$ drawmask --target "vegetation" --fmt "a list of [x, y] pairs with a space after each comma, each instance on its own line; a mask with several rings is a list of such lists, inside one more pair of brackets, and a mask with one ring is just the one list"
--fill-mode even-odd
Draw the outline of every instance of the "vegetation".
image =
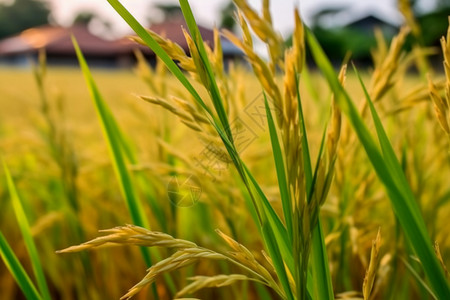
[[[71, 298], [79, 299], [149, 297], [164, 299], [192, 297], [204, 299], [449, 299], [450, 293], [445, 259], [450, 252], [445, 225], [448, 217], [450, 192], [447, 182], [449, 171], [450, 31], [441, 41], [446, 78], [407, 75], [410, 67], [427, 59], [421, 51], [403, 52], [409, 31], [405, 26], [388, 46], [380, 35], [373, 53], [373, 72], [361, 74], [345, 60], [337, 75], [313, 33], [304, 27], [298, 11], [294, 11], [295, 26], [291, 46], [286, 47], [281, 36], [273, 29], [268, 0], [263, 2], [262, 15], [255, 11], [243, 0], [235, 0], [242, 40], [225, 30], [223, 34], [244, 52], [251, 67], [251, 73], [235, 65], [225, 74], [218, 30], [213, 49], [203, 43], [188, 1], [180, 0], [180, 6], [188, 26], [185, 30], [190, 56], [170, 40], [144, 29], [117, 0], [107, 0], [138, 35], [136, 41], [150, 47], [160, 59], [155, 70], [150, 70], [139, 53], [136, 72], [142, 80], [136, 85], [130, 73], [107, 83], [109, 74], [92, 74], [74, 40], [83, 76], [100, 126], [94, 124], [86, 113], [78, 111], [78, 121], [67, 121], [67, 112], [75, 117], [77, 111], [65, 109], [65, 103], [83, 110], [89, 107], [81, 104], [88, 96], [80, 94], [78, 81], [71, 90], [62, 91], [68, 100], [50, 91], [44, 55], [34, 72], [39, 94], [40, 118], [35, 114], [29, 146], [6, 130], [2, 145], [5, 180], [1, 190], [0, 253], [5, 265], [25, 296], [30, 299]], [[18, 295], [9, 273], [2, 273], [2, 290], [8, 299]], [[254, 35], [266, 43], [269, 56], [267, 62], [253, 51]], [[307, 51], [314, 59], [318, 72], [311, 72], [305, 62]], [[139, 101], [118, 96], [134, 92]], [[32, 144], [40, 146], [41, 151], [30, 151]], [[95, 237], [95, 230], [104, 228], [100, 237]], [[13, 88], [10, 92], [13, 96], [21, 91]]]
[[0, 3], [0, 39], [20, 32], [29, 28], [47, 24], [49, 23], [49, 19], [50, 11], [46, 3], [38, 0], [14, 0], [12, 4]]

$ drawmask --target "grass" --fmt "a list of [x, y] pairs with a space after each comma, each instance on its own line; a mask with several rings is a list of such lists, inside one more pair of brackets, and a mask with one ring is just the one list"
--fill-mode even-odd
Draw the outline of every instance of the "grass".
[[[329, 299], [350, 297], [368, 299], [448, 298], [450, 292], [444, 264], [450, 248], [446, 241], [449, 192], [446, 182], [448, 175], [448, 139], [443, 124], [447, 110], [439, 98], [445, 86], [436, 79], [409, 75], [406, 71], [415, 61], [411, 54], [403, 55], [402, 44], [408, 32], [404, 29], [388, 46], [379, 38], [374, 54], [374, 71], [360, 74], [356, 68], [336, 74], [314, 38], [303, 26], [298, 12], [294, 12], [295, 26], [292, 48], [285, 49], [280, 36], [272, 29], [268, 1], [264, 1], [262, 15], [256, 12], [243, 0], [235, 1], [240, 10], [238, 20], [243, 32], [242, 41], [227, 33], [223, 33], [248, 56], [251, 72], [237, 67], [224, 74], [218, 38], [214, 50], [203, 44], [188, 1], [179, 1], [188, 26], [186, 34], [191, 56], [186, 55], [165, 39], [145, 30], [117, 0], [108, 1], [138, 34], [137, 41], [151, 47], [160, 57], [158, 68], [153, 71], [140, 62], [137, 74], [91, 72], [78, 50], [81, 71], [49, 69], [36, 78], [40, 94], [31, 99], [20, 89], [8, 86], [6, 94], [17, 96], [19, 109], [10, 103], [1, 104], [11, 112], [31, 114], [31, 121], [20, 121], [10, 113], [2, 121], [2, 152], [12, 174], [5, 168], [12, 197], [0, 194], [5, 212], [14, 207], [19, 214], [20, 231], [3, 229], [14, 221], [6, 215], [0, 222], [2, 230], [2, 257], [27, 297], [50, 297], [46, 284], [54, 297], [105, 298], [153, 297], [163, 299], [192, 296], [207, 299], [253, 298], [258, 299]], [[269, 60], [262, 59], [253, 51], [250, 30], [268, 43]], [[311, 51], [320, 72], [311, 72], [304, 63], [305, 51]], [[84, 251], [80, 254], [55, 256], [54, 250], [74, 245], [58, 253], [116, 246], [106, 250]], [[8, 298], [18, 294], [13, 283], [0, 280]], [[66, 79], [74, 88], [56, 92], [51, 87]], [[192, 197], [194, 206], [173, 205], [186, 195]], [[66, 162], [66, 148], [72, 149], [78, 160]], [[90, 95], [81, 93], [81, 76], [85, 77]], [[85, 242], [101, 228], [108, 228], [101, 237]], [[22, 235], [30, 251], [31, 263], [22, 249]], [[38, 288], [28, 276], [34, 269]], [[176, 59], [188, 73], [181, 72], [172, 59]], [[64, 271], [71, 275], [62, 282], [61, 275]], [[60, 140], [53, 132], [61, 133], [66, 139]], [[26, 204], [20, 213], [17, 203]], [[15, 187], [22, 194], [19, 202]], [[433, 112], [433, 103], [437, 108], [437, 118]], [[15, 70], [17, 77], [27, 75]]]

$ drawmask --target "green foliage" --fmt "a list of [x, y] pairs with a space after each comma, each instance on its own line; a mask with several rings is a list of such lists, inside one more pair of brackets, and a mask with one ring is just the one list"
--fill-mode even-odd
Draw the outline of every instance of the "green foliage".
[[15, 0], [12, 5], [0, 4], [0, 39], [20, 32], [26, 29], [37, 26], [48, 24], [49, 20], [50, 11], [46, 3], [39, 0]]
[[353, 60], [369, 62], [370, 58], [370, 50], [373, 49], [376, 44], [374, 35], [362, 32], [356, 28], [348, 28], [326, 29], [319, 27], [313, 29], [313, 32], [317, 39], [322, 46], [327, 56], [334, 62], [340, 62], [350, 52]]
[[326, 77], [333, 90], [338, 97], [340, 106], [343, 112], [347, 115], [363, 146], [379, 178], [383, 183], [391, 200], [392, 207], [399, 220], [408, 239], [422, 263], [425, 272], [435, 293], [442, 299], [450, 298], [450, 287], [435, 254], [422, 216], [415, 200], [414, 196], [397, 159], [376, 111], [367, 92], [363, 86], [367, 100], [369, 104], [376, 128], [379, 140], [381, 151], [373, 139], [369, 131], [348, 94], [344, 91], [338, 81], [329, 61], [312, 34], [308, 31], [307, 38], [313, 54], [319, 67]]
[[26, 272], [5, 238], [2, 232], [0, 232], [0, 255], [9, 271], [10, 271], [12, 275], [28, 300], [40, 300], [42, 299], [33, 283]]
[[228, 3], [222, 7], [221, 11], [220, 12], [220, 22], [219, 24], [220, 28], [224, 28], [232, 31], [234, 30], [236, 26], [236, 22], [234, 17], [235, 15], [236, 10], [235, 6], [232, 1], [228, 1]]
[[449, 22], [448, 17], [450, 14], [450, 7], [447, 6], [437, 10], [417, 17], [417, 21], [421, 29], [421, 39], [423, 40], [424, 46], [440, 46], [439, 41], [443, 34], [447, 29]]
[[[7, 184], [17, 221], [23, 237], [26, 248], [30, 257], [34, 274], [43, 300], [50, 300], [51, 298], [42, 266], [36, 246], [32, 237], [31, 231], [28, 219], [25, 213], [22, 201], [20, 198], [14, 182], [7, 166], [5, 162], [3, 162], [3, 168], [6, 176]], [[25, 282], [19, 282], [23, 290], [27, 294], [31, 293], [35, 298], [35, 292], [32, 285], [31, 286], [27, 277], [14, 255], [12, 255], [8, 245], [2, 234], [1, 236], [2, 250], [2, 256], [11, 271], [15, 276], [16, 280], [25, 280]]]

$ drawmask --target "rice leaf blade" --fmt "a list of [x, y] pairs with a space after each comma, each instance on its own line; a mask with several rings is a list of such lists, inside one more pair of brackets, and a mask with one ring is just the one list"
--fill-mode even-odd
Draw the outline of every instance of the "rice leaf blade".
[[303, 110], [300, 92], [299, 87], [299, 77], [296, 75], [297, 99], [297, 103], [299, 120], [300, 126], [299, 125], [302, 147], [302, 154], [304, 169], [305, 183], [308, 200], [310, 198], [311, 194], [313, 176], [311, 158], [309, 150], [309, 146], [306, 128]]
[[216, 80], [206, 51], [204, 45], [204, 43], [197, 25], [191, 9], [189, 4], [187, 0], [179, 0], [180, 5], [190, 33], [196, 46], [209, 80], [208, 85], [208, 92], [210, 93], [213, 104], [222, 126], [226, 133], [229, 140], [233, 143], [233, 138], [227, 116]]
[[326, 299], [331, 300], [335, 299], [334, 296], [333, 287], [330, 273], [327, 253], [325, 245], [323, 232], [320, 218], [319, 216], [318, 223], [314, 229], [312, 235], [312, 250], [310, 256], [310, 260], [312, 271], [312, 277], [308, 279], [309, 283], [312, 284], [312, 291], [313, 299]]
[[274, 122], [267, 99], [264, 93], [264, 98], [265, 102], [266, 112], [272, 147], [273, 156], [274, 158], [277, 176], [283, 211], [287, 229], [288, 234], [291, 241], [293, 237], [292, 212], [292, 207], [287, 180], [286, 178], [286, 174], [282, 152]]
[[[392, 174], [403, 197], [402, 201], [394, 199], [393, 208], [397, 215], [403, 212], [409, 212], [411, 216], [399, 218], [400, 223], [405, 227], [409, 227], [406, 234], [412, 244], [415, 251], [419, 256], [426, 273], [429, 276], [430, 284], [435, 286], [435, 288], [441, 289], [441, 285], [446, 286], [449, 294], [450, 290], [444, 273], [432, 247], [431, 241], [428, 235], [425, 222], [421, 215], [420, 210], [415, 199], [412, 191], [385, 131], [374, 105], [356, 68], [354, 68], [365, 94], [372, 115], [379, 141], [387, 167]], [[415, 219], [413, 223], [407, 222], [411, 217]], [[446, 289], [442, 289], [443, 294]]]
[[253, 186], [261, 200], [262, 207], [264, 215], [269, 223], [272, 229], [275, 239], [285, 261], [287, 266], [292, 272], [294, 269], [294, 262], [290, 244], [288, 234], [284, 225], [281, 221], [279, 217], [269, 202], [256, 180], [245, 165], [244, 166], [246, 173], [250, 180]]
[[414, 195], [406, 178], [402, 167], [396, 156], [394, 151], [385, 131], [380, 118], [377, 112], [359, 73], [354, 65], [353, 67], [355, 72], [362, 87], [371, 112], [381, 149], [388, 168], [393, 175], [393, 179], [397, 181], [397, 185], [403, 194], [411, 211], [413, 212], [417, 222], [423, 230], [422, 234], [427, 235], [425, 222], [421, 217], [420, 210], [414, 199]]
[[265, 244], [267, 245], [270, 256], [273, 262], [273, 264], [281, 284], [288, 300], [294, 300], [294, 298], [289, 282], [286, 271], [284, 262], [278, 246], [271, 226], [269, 223], [265, 223], [262, 228], [264, 235], [265, 240]]
[[8, 269], [14, 278], [16, 282], [24, 294], [26, 299], [33, 300], [40, 300], [42, 299], [33, 283], [24, 269], [14, 252], [9, 245], [2, 232], [0, 232], [0, 255], [5, 265]]
[[[313, 299], [327, 299], [331, 300], [334, 299], [334, 295], [328, 261], [328, 258], [321, 226], [320, 212], [319, 210], [317, 217], [317, 223], [312, 232], [312, 250], [310, 256], [312, 275], [308, 280], [312, 287], [313, 295]], [[315, 167], [314, 174], [311, 173], [311, 166], [309, 152], [306, 155], [304, 164], [309, 163], [309, 168], [305, 167], [305, 181], [307, 176], [306, 174], [310, 172], [310, 186], [307, 185], [307, 190], [308, 203], [312, 202], [312, 198], [314, 191], [314, 187], [317, 179], [319, 164], [324, 152], [325, 147], [326, 131], [327, 126], [325, 126], [323, 133]], [[304, 145], [308, 146], [306, 137], [304, 137]], [[332, 172], [330, 167], [329, 173]]]
[[336, 96], [341, 109], [347, 116], [360, 141], [364, 148], [379, 178], [385, 187], [393, 208], [407, 237], [415, 251], [423, 266], [431, 287], [439, 299], [450, 299], [450, 288], [444, 274], [434, 253], [431, 242], [428, 236], [423, 234], [422, 222], [416, 222], [417, 216], [415, 210], [410, 207], [409, 200], [405, 198], [405, 194], [392, 177], [391, 170], [376, 144], [352, 101], [340, 84], [334, 71], [331, 65], [320, 46], [310, 31], [306, 30], [306, 36], [314, 58], [317, 64], [322, 71]]
[[[105, 139], [107, 143], [113, 166], [121, 192], [126, 202], [132, 220], [134, 224], [145, 228], [150, 228], [141, 205], [134, 190], [131, 178], [126, 166], [118, 136], [116, 129], [111, 123], [111, 119], [108, 114], [108, 111], [104, 109], [105, 105], [102, 105], [104, 101], [95, 83], [88, 66], [76, 40], [73, 36], [72, 41], [85, 79], [99, 119]], [[142, 247], [140, 247], [141, 253], [145, 262], [149, 268], [152, 264], [151, 256], [149, 249]], [[152, 290], [156, 299], [160, 299], [156, 290], [156, 287], [153, 283]]]
[[[308, 274], [307, 284], [308, 292], [313, 295], [313, 299], [334, 299], [333, 291], [326, 249], [321, 228], [320, 213], [318, 219], [318, 223], [313, 230], [312, 235], [312, 248], [310, 260], [311, 262], [312, 274]], [[309, 203], [312, 197], [313, 188], [316, 175], [312, 173], [312, 166], [305, 120], [299, 85], [299, 76], [296, 76], [297, 98], [297, 104], [300, 127], [300, 132], [302, 147], [302, 153], [306, 191], [306, 195]], [[322, 154], [323, 150], [325, 130], [318, 155], [318, 161]], [[307, 79], [309, 80], [309, 74], [306, 73]], [[308, 72], [306, 66], [305, 70]], [[318, 164], [317, 162], [316, 169]]]
[[43, 300], [51, 300], [50, 294], [40, 260], [37, 249], [32, 236], [30, 226], [23, 207], [22, 201], [19, 196], [18, 192], [9, 170], [5, 162], [3, 160], [3, 166], [6, 177], [8, 189], [10, 194], [15, 215], [21, 232], [23, 237], [26, 248], [30, 258], [32, 267], [37, 283], [40, 292]]
[[438, 299], [430, 288], [423, 280], [419, 274], [414, 270], [413, 266], [412, 266], [403, 258], [401, 258], [401, 260], [405, 265], [410, 272], [420, 285], [421, 286], [429, 293], [432, 298], [437, 300]]
[[149, 226], [147, 219], [145, 218], [141, 204], [138, 200], [132, 184], [131, 178], [127, 169], [118, 138], [117, 128], [112, 125], [108, 110], [105, 109], [104, 101], [101, 96], [79, 47], [75, 39], [73, 37], [73, 42], [82, 71], [86, 81], [99, 118], [112, 160], [113, 165], [121, 191], [125, 199], [133, 221], [136, 225], [148, 228]]

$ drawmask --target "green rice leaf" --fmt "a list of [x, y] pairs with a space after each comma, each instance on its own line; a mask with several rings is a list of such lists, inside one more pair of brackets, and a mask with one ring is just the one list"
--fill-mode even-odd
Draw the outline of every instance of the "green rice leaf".
[[427, 232], [426, 225], [412, 191], [404, 173], [400, 163], [397, 158], [379, 117], [362, 80], [355, 67], [355, 70], [365, 94], [372, 115], [379, 141], [387, 167], [392, 175], [398, 189], [403, 197], [399, 199], [392, 199], [392, 204], [394, 212], [396, 213], [408, 239], [412, 245], [414, 250], [419, 257], [423, 267], [435, 291], [440, 290], [441, 295], [445, 295], [450, 296], [450, 286], [449, 286], [442, 268], [436, 256], [429, 236]]
[[[334, 299], [334, 295], [332, 285], [332, 281], [329, 269], [328, 258], [321, 226], [320, 216], [320, 212], [318, 212], [317, 219], [317, 223], [312, 232], [312, 249], [310, 259], [312, 271], [312, 278], [308, 278], [309, 282], [312, 286], [313, 295], [313, 299]], [[316, 164], [313, 177], [309, 187], [307, 187], [308, 203], [312, 201], [313, 194], [318, 172], [319, 163], [323, 156], [325, 146], [326, 130], [326, 125], [322, 135], [322, 136]], [[330, 174], [332, 171], [331, 168], [326, 177], [324, 186], [325, 190], [331, 183]], [[310, 162], [309, 154], [308, 152], [308, 159]], [[305, 168], [305, 173], [307, 172], [307, 168]]]
[[[312, 234], [312, 249], [310, 259], [312, 272], [312, 276], [308, 276], [308, 291], [313, 295], [313, 299], [326, 299], [333, 300], [334, 296], [331, 277], [329, 269], [328, 258], [321, 226], [320, 213], [318, 216], [317, 224], [314, 228]], [[311, 159], [309, 150], [309, 146], [305, 121], [299, 87], [299, 77], [296, 78], [298, 111], [301, 132], [300, 132], [302, 144], [302, 154], [304, 169], [305, 182], [308, 204], [311, 200], [318, 167], [320, 159], [324, 150], [324, 145], [326, 130], [324, 131], [316, 165], [316, 170], [313, 177]]]
[[274, 122], [267, 99], [264, 93], [265, 104], [269, 130], [275, 164], [277, 175], [281, 199], [285, 221], [290, 240], [292, 241], [293, 235], [292, 214], [292, 205], [287, 181], [286, 174], [282, 152]]
[[97, 114], [99, 118], [112, 160], [113, 165], [119, 184], [122, 193], [125, 199], [133, 221], [136, 225], [149, 228], [148, 222], [144, 214], [141, 204], [138, 200], [132, 184], [131, 178], [126, 166], [120, 143], [119, 143], [117, 127], [112, 124], [110, 113], [105, 107], [104, 100], [103, 100], [91, 74], [87, 64], [74, 37], [72, 39], [82, 71], [88, 86], [90, 94], [95, 106]]
[[335, 300], [334, 295], [331, 277], [330, 273], [327, 253], [325, 245], [323, 232], [320, 218], [319, 216], [318, 223], [313, 230], [312, 237], [312, 250], [310, 256], [310, 260], [312, 271], [312, 276], [308, 278], [308, 287], [311, 283], [312, 287], [308, 289], [312, 291], [313, 299]]
[[30, 258], [33, 271], [36, 278], [38, 287], [43, 299], [46, 300], [51, 300], [50, 294], [45, 277], [40, 260], [36, 246], [33, 240], [28, 220], [22, 205], [22, 202], [20, 198], [15, 185], [8, 168], [5, 162], [3, 162], [3, 166], [6, 177], [8, 189], [11, 197], [13, 207], [18, 223], [21, 232]]
[[[76, 40], [72, 36], [72, 41], [74, 45], [78, 59], [97, 113], [112, 161], [113, 166], [119, 185], [122, 194], [126, 202], [132, 220], [134, 224], [145, 228], [150, 228], [148, 221], [145, 216], [143, 209], [134, 189], [131, 177], [126, 166], [122, 151], [117, 128], [112, 125], [111, 118], [109, 111], [105, 109], [106, 106], [90, 72], [89, 68], [80, 49]], [[149, 268], [152, 264], [152, 262], [149, 249], [141, 247], [141, 252], [145, 262]], [[152, 287], [154, 296], [158, 299], [158, 295], [156, 287], [153, 283]]]
[[296, 75], [297, 97], [298, 111], [300, 127], [300, 131], [299, 133], [301, 137], [302, 147], [302, 154], [304, 169], [305, 183], [307, 195], [308, 199], [309, 199], [311, 195], [313, 173], [312, 172], [311, 156], [310, 156], [308, 140], [302, 104], [299, 87], [299, 77]]
[[262, 229], [264, 234], [265, 242], [266, 244], [275, 269], [281, 284], [286, 294], [286, 298], [289, 300], [293, 300], [294, 299], [289, 282], [286, 271], [284, 262], [272, 230], [272, 226], [268, 223], [264, 223]]
[[23, 267], [6, 240], [2, 232], [0, 232], [0, 255], [6, 266], [14, 278], [16, 282], [28, 300], [40, 300], [42, 299], [33, 283], [26, 272]]
[[394, 212], [397, 216], [406, 236], [421, 262], [423, 266], [431, 287], [436, 295], [440, 299], [450, 299], [450, 288], [444, 274], [434, 253], [429, 236], [425, 234], [426, 230], [423, 226], [423, 219], [419, 222], [417, 214], [417, 210], [412, 207], [415, 204], [414, 199], [408, 199], [409, 192], [404, 189], [409, 189], [409, 186], [403, 186], [399, 185], [400, 180], [391, 177], [400, 173], [392, 169], [395, 165], [389, 149], [388, 145], [384, 139], [381, 132], [378, 132], [379, 138], [383, 141], [384, 155], [388, 155], [388, 157], [383, 156], [357, 110], [351, 99], [339, 83], [336, 75], [331, 65], [320, 46], [308, 29], [306, 37], [317, 64], [322, 71], [334, 93], [341, 109], [347, 116], [360, 141], [364, 148], [379, 178], [385, 187], [393, 208]]
[[228, 138], [232, 142], [233, 140], [231, 129], [228, 120], [226, 112], [221, 97], [220, 92], [215, 79], [214, 73], [212, 68], [206, 51], [204, 45], [204, 43], [197, 25], [191, 9], [189, 4], [187, 0], [179, 0], [180, 5], [190, 33], [194, 42], [196, 46], [204, 67], [208, 76], [209, 82], [208, 87], [208, 92], [210, 93], [213, 104], [222, 126], [226, 133]]
[[424, 220], [422, 219], [420, 210], [414, 198], [414, 195], [407, 180], [402, 167], [396, 156], [378, 115], [360, 75], [354, 65], [353, 67], [355, 72], [363, 89], [364, 93], [372, 115], [382, 152], [387, 166], [392, 176], [403, 195], [409, 208], [413, 214], [416, 220], [416, 223], [420, 224], [420, 228], [423, 229], [422, 234], [427, 235], [426, 226]]
[[437, 300], [438, 299], [430, 288], [423, 280], [421, 277], [411, 265], [403, 258], [401, 258], [401, 260], [405, 265], [410, 272], [420, 285], [423, 289], [427, 291], [432, 298]]
[[258, 295], [258, 299], [263, 300], [272, 300], [272, 297], [269, 291], [268, 292], [268, 287], [264, 285], [257, 283], [255, 283], [255, 287], [257, 295]]
[[[250, 172], [248, 168], [244, 165], [247, 175], [260, 200], [260, 204], [262, 207], [262, 212], [264, 217], [267, 221], [270, 225], [274, 234], [275, 239], [284, 259], [286, 264], [292, 273], [294, 269], [294, 263], [293, 256], [289, 239], [288, 234], [285, 227], [281, 221], [279, 217], [273, 208], [254, 177]], [[266, 220], [262, 220], [265, 222]]]

